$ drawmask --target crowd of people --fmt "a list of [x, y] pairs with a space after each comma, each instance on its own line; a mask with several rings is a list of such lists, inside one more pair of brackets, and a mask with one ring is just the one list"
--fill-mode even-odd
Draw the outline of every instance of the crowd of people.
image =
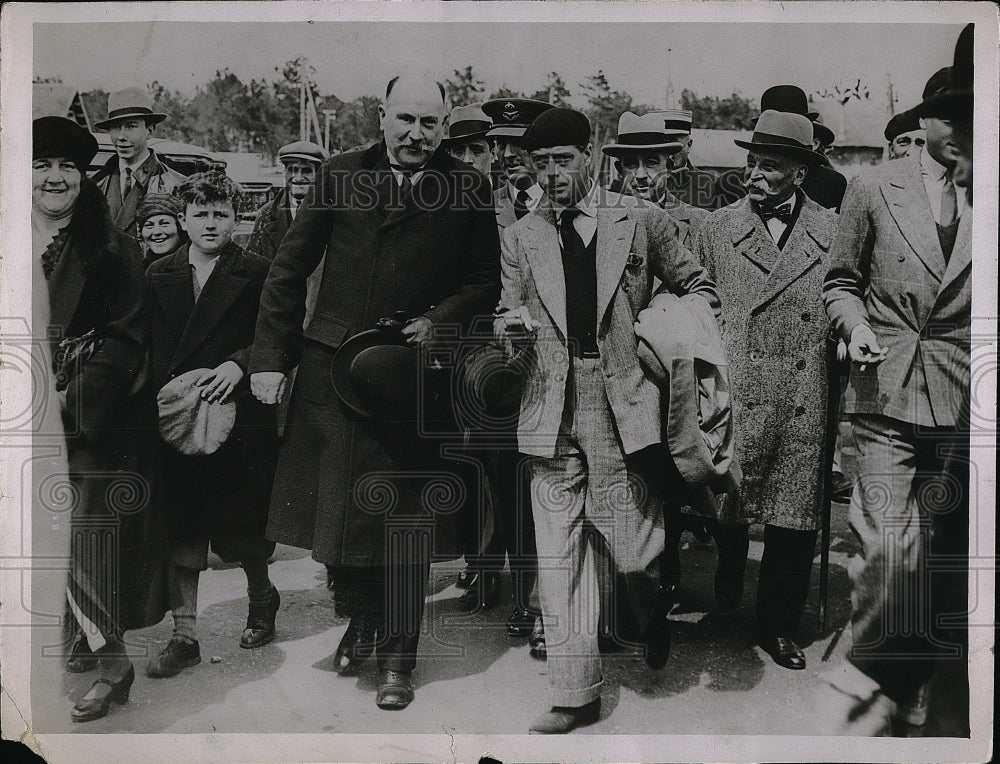
[[[351, 618], [333, 662], [344, 676], [377, 657], [379, 709], [410, 705], [430, 564], [464, 556], [458, 607], [471, 614], [499, 606], [505, 567], [515, 588], [507, 630], [548, 663], [549, 707], [530, 727], [531, 733], [566, 733], [600, 718], [603, 652], [631, 645], [654, 672], [669, 669], [671, 610], [682, 578], [678, 544], [685, 527], [714, 540], [718, 551], [713, 618], [723, 625], [742, 603], [751, 524], [764, 525], [755, 619], [759, 646], [782, 668], [802, 670], [807, 657], [796, 643], [831, 479], [830, 387], [840, 385], [859, 457], [849, 516], [862, 550], [851, 571], [853, 647], [822, 688], [823, 722], [841, 734], [882, 734], [894, 720], [923, 725], [934, 658], [950, 638], [933, 625], [946, 603], [965, 602], [962, 572], [929, 590], [924, 575], [929, 555], [967, 556], [971, 210], [972, 25], [959, 38], [953, 63], [930, 78], [921, 102], [886, 125], [892, 160], [845, 180], [827, 158], [834, 137], [795, 85], [778, 85], [764, 92], [743, 168], [715, 177], [690, 163], [692, 113], [678, 109], [621, 115], [616, 139], [602, 148], [617, 176], [607, 189], [594, 181], [591, 125], [581, 112], [517, 97], [448, 109], [441, 84], [409, 74], [391, 79], [379, 110], [381, 142], [333, 157], [306, 140], [279, 150], [287, 185], [259, 214], [245, 247], [233, 242], [241, 188], [219, 171], [180, 177], [147, 146], [154, 127], [165, 118], [138, 87], [111, 94], [104, 122], [117, 154], [88, 178], [97, 139], [70, 119], [43, 116], [33, 123], [32, 248], [49, 286], [53, 361], [77, 502], [67, 602], [67, 671], [100, 674], [72, 711], [73, 721], [88, 722], [127, 702], [135, 676], [124, 634], [172, 616], [173, 636], [144, 669], [150, 678], [170, 677], [199, 664], [198, 587], [210, 550], [245, 571], [249, 612], [238, 645], [255, 650], [275, 639], [281, 599], [267, 572], [276, 542], [306, 549], [325, 566], [337, 614]], [[124, 508], [115, 483], [138, 479], [140, 499]], [[87, 520], [115, 518], [112, 550]]]

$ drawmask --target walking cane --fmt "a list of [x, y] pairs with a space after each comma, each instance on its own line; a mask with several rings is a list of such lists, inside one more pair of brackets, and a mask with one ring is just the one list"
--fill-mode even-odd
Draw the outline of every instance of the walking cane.
[[828, 594], [831, 520], [833, 488], [832, 469], [839, 425], [840, 369], [840, 363], [837, 358], [837, 338], [830, 333], [827, 338], [826, 346], [827, 398], [827, 406], [825, 426], [825, 445], [823, 471], [823, 489], [821, 515], [819, 599], [819, 618], [821, 630], [826, 631], [828, 620], [828, 610], [827, 606]]

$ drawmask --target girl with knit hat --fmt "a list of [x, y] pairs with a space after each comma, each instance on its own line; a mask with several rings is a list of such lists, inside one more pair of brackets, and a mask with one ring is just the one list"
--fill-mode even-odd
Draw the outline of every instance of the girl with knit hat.
[[167, 194], [148, 194], [138, 208], [136, 217], [143, 249], [143, 264], [145, 268], [155, 260], [172, 253], [189, 240], [179, 222], [179, 217], [183, 212], [183, 203], [177, 197]]

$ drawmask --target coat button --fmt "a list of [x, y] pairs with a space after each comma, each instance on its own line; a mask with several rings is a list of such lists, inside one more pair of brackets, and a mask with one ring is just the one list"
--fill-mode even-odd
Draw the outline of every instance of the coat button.
[[755, 404], [756, 405], [754, 401], [749, 401], [745, 404], [747, 409], [751, 409], [755, 408]]
[[749, 356], [750, 360], [755, 362], [760, 360], [760, 355], [754, 351], [750, 351]]
[[628, 292], [629, 290], [629, 286], [626, 282], [626, 284], [623, 284], [622, 287], [623, 291]]
[[812, 320], [812, 318], [811, 313], [807, 312], [803, 312], [801, 315], [801, 320], [804, 322], [808, 322]]
[[794, 411], [795, 416], [801, 416], [805, 414], [806, 413], [806, 409], [802, 406], [797, 406]]
[[899, 297], [899, 301], [901, 305], [905, 306], [907, 303], [907, 296], [904, 294], [900, 294]]
[[905, 262], [905, 256], [903, 255], [897, 255], [897, 258], [898, 262]]
[[799, 370], [804, 370], [806, 367], [806, 361], [802, 359], [801, 359], [796, 362], [796, 368]]

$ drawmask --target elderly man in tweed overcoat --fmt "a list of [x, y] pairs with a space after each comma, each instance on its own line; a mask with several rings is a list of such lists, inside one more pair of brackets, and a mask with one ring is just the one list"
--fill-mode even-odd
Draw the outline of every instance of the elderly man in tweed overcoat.
[[744, 177], [749, 196], [713, 213], [700, 230], [695, 251], [718, 286], [722, 307], [724, 344], [728, 355], [737, 429], [737, 453], [745, 476], [738, 494], [727, 495], [715, 533], [720, 559], [715, 588], [720, 613], [738, 607], [748, 550], [748, 522], [763, 522], [765, 542], [757, 598], [757, 627], [760, 644], [780, 666], [803, 670], [806, 658], [793, 639], [805, 605], [820, 514], [827, 391], [825, 356], [827, 329], [821, 294], [826, 259], [836, 228], [836, 215], [810, 200], [801, 190], [802, 180], [822, 158], [811, 150], [812, 125], [805, 116], [766, 110], [761, 116], [751, 142], [736, 141], [749, 151]]
[[633, 322], [651, 300], [655, 276], [671, 291], [689, 300], [705, 300], [717, 309], [717, 295], [704, 270], [677, 241], [677, 227], [663, 210], [599, 188], [590, 180], [590, 125], [583, 113], [556, 107], [539, 115], [522, 138], [546, 195], [538, 208], [505, 231], [502, 246], [502, 292], [498, 334], [505, 339], [521, 336], [535, 354], [521, 400], [518, 443], [521, 452], [537, 457], [530, 464], [532, 503], [536, 535], [552, 709], [532, 723], [532, 733], [564, 733], [599, 719], [602, 666], [598, 646], [598, 579], [609, 555], [628, 578], [628, 595], [650, 667], [659, 668], [667, 661], [669, 633], [658, 585], [658, 557], [663, 547], [664, 454], [659, 389], [640, 367]]

